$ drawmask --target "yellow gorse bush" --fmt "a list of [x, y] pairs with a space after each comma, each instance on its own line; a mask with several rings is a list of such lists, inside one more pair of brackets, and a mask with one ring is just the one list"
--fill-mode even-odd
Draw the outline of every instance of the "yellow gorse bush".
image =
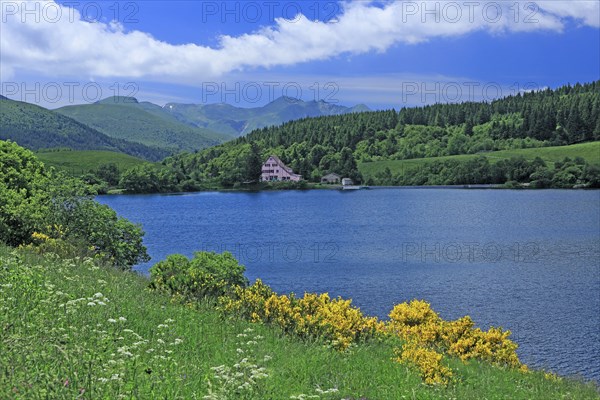
[[403, 346], [402, 350], [395, 349], [397, 357], [395, 361], [415, 365], [420, 370], [422, 378], [426, 384], [433, 385], [447, 385], [451, 380], [453, 375], [452, 370], [442, 364], [443, 355], [432, 349], [424, 347], [419, 343], [415, 341], [409, 341]]
[[511, 332], [492, 327], [487, 331], [483, 331], [479, 328], [474, 328], [474, 323], [470, 317], [466, 316], [454, 321], [446, 321], [441, 318], [431, 308], [429, 303], [419, 300], [413, 301], [396, 305], [389, 315], [390, 320], [386, 328], [388, 332], [398, 336], [407, 342], [402, 349], [397, 351], [398, 356], [395, 361], [412, 364], [419, 368], [426, 383], [446, 384], [452, 375], [450, 370], [441, 364], [443, 353], [457, 357], [464, 361], [471, 359], [478, 359], [498, 365], [519, 369], [525, 373], [528, 369], [519, 361], [516, 351], [518, 345], [509, 339]]
[[317, 294], [307, 293], [301, 298], [297, 298], [293, 295], [278, 295], [258, 279], [254, 284], [247, 288], [236, 288], [234, 298], [225, 297], [221, 299], [222, 309], [228, 312], [233, 312], [252, 321], [272, 324], [281, 328], [284, 332], [304, 338], [322, 339], [329, 343], [336, 349], [345, 350], [353, 343], [375, 336], [378, 331], [383, 331], [384, 323], [373, 317], [365, 317], [359, 309], [351, 305], [351, 300], [346, 300], [339, 298], [331, 299], [328, 294]]
[[40, 254], [51, 253], [58, 255], [64, 258], [72, 258], [78, 256], [84, 257], [89, 255], [85, 250], [64, 239], [68, 231], [60, 225], [52, 225], [46, 227], [44, 232], [33, 232], [31, 235], [31, 243], [19, 246], [21, 248], [33, 251]]
[[[388, 322], [381, 321], [374, 317], [365, 316], [349, 299], [333, 298], [326, 294], [305, 293], [302, 298], [291, 295], [279, 295], [260, 280], [249, 286], [241, 279], [243, 269], [238, 269], [230, 276], [219, 267], [208, 274], [201, 261], [208, 257], [219, 257], [214, 254], [197, 253], [192, 262], [183, 256], [174, 255], [153, 267], [151, 287], [167, 291], [179, 300], [191, 301], [200, 295], [218, 297], [219, 307], [225, 314], [237, 316], [256, 323], [264, 323], [279, 327], [284, 333], [311, 340], [321, 340], [337, 350], [344, 351], [354, 344], [377, 337], [398, 337], [405, 345], [395, 350], [395, 361], [418, 367], [426, 384], [448, 384], [453, 378], [453, 371], [443, 363], [445, 356], [455, 357], [465, 362], [471, 359], [476, 359], [505, 367], [516, 368], [525, 373], [528, 368], [520, 362], [516, 353], [517, 345], [509, 339], [511, 332], [493, 327], [486, 331], [476, 327], [469, 315], [453, 321], [444, 321], [424, 300], [414, 300], [396, 305], [390, 313]], [[213, 274], [226, 274], [220, 279], [214, 279]], [[233, 263], [232, 255], [226, 255], [227, 260]], [[191, 265], [198, 258], [197, 266]]]
[[450, 368], [442, 364], [444, 355], [459, 357], [462, 361], [477, 359], [498, 365], [517, 368], [524, 372], [528, 369], [520, 363], [516, 353], [517, 345], [509, 339], [510, 331], [492, 327], [487, 332], [475, 327], [469, 315], [454, 321], [444, 321], [426, 301], [416, 300], [396, 305], [389, 314], [390, 320], [386, 323], [374, 317], [365, 317], [359, 309], [351, 305], [351, 301], [340, 298], [331, 299], [327, 293], [321, 294], [306, 293], [300, 299], [292, 295], [278, 295], [259, 279], [250, 287], [236, 287], [233, 296], [220, 297], [221, 308], [226, 312], [235, 314], [252, 321], [271, 324], [280, 327], [283, 332], [307, 339], [319, 339], [324, 340], [338, 350], [344, 350], [354, 343], [381, 335], [394, 335], [405, 341], [404, 347], [396, 350], [396, 361], [416, 366], [420, 371], [425, 383], [446, 385], [451, 381], [453, 374]]

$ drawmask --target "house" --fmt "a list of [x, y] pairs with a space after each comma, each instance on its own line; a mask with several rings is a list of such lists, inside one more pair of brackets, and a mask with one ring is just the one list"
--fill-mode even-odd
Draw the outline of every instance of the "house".
[[261, 182], [268, 182], [291, 181], [302, 181], [302, 176], [294, 173], [292, 169], [286, 166], [277, 156], [271, 155], [265, 162], [262, 167], [262, 173], [260, 179]]
[[341, 176], [335, 173], [329, 173], [321, 178], [321, 183], [328, 184], [339, 184], [341, 180]]
[[352, 180], [349, 178], [343, 178], [342, 181], [342, 185], [345, 186], [350, 186], [354, 184]]

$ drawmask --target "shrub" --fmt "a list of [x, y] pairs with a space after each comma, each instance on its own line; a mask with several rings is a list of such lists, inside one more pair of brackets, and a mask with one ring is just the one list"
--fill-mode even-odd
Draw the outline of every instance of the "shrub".
[[[11, 142], [0, 141], [0, 240], [12, 246], [38, 246], [38, 252], [54, 252], [60, 255], [77, 254], [88, 254], [125, 269], [149, 259], [145, 248], [142, 243], [143, 232], [141, 228], [118, 216], [112, 209], [93, 201], [95, 192], [81, 181], [47, 168], [39, 161], [31, 151], [26, 150]], [[52, 228], [58, 226], [65, 230], [58, 235]]]
[[230, 253], [226, 252], [219, 254], [212, 252], [197, 252], [191, 260], [182, 255], [169, 255], [167, 259], [156, 264], [150, 269], [151, 277], [151, 285], [153, 289], [164, 291], [173, 296], [179, 297], [186, 301], [199, 300], [207, 298], [212, 298], [216, 299], [220, 296], [232, 295], [236, 287], [244, 287], [248, 284], [244, 274], [245, 269]]
[[398, 362], [417, 366], [421, 373], [422, 378], [426, 384], [433, 385], [439, 384], [442, 385], [447, 385], [450, 381], [453, 375], [452, 370], [442, 364], [443, 355], [431, 349], [423, 347], [417, 342], [409, 341], [403, 346], [401, 350], [396, 350], [397, 359], [394, 359]]
[[483, 331], [479, 328], [474, 328], [474, 323], [470, 317], [466, 316], [454, 321], [445, 321], [431, 309], [430, 304], [424, 301], [414, 300], [413, 301], [396, 305], [390, 313], [390, 320], [386, 328], [389, 333], [396, 335], [408, 343], [402, 350], [395, 350], [399, 356], [396, 360], [405, 363], [411, 363], [420, 369], [426, 383], [446, 384], [452, 373], [444, 367], [440, 363], [443, 354], [459, 357], [463, 362], [472, 359], [477, 359], [498, 365], [513, 368], [518, 368], [524, 372], [528, 369], [519, 360], [516, 352], [518, 345], [509, 339], [511, 332], [492, 327], [487, 331]]
[[275, 294], [268, 286], [257, 280], [253, 285], [247, 288], [236, 288], [233, 298], [221, 298], [222, 309], [228, 312], [232, 312], [251, 321], [267, 323], [280, 327], [285, 333], [292, 334], [304, 339], [317, 339], [324, 340], [338, 350], [345, 350], [353, 343], [373, 337], [382, 328], [383, 324], [373, 317], [365, 317], [359, 309], [351, 305], [351, 300], [345, 300], [341, 298], [331, 299], [327, 293], [318, 295], [307, 293], [301, 298], [297, 298], [292, 294], [288, 296]]

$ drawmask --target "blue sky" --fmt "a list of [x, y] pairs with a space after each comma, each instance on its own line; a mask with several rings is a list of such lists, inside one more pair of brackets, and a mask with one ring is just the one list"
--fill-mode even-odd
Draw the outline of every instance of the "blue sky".
[[373, 108], [401, 107], [439, 102], [489, 99], [526, 90], [600, 79], [600, 9], [598, 1], [498, 2], [463, 3], [459, 2], [387, 1], [383, 2], [289, 1], [253, 2], [190, 1], [92, 2], [31, 2], [24, 11], [24, 3], [3, 1], [0, 39], [2, 92], [6, 95], [52, 108], [67, 104], [88, 102], [117, 93], [135, 95], [138, 99], [163, 104], [170, 102], [210, 103], [225, 102], [240, 106], [262, 105], [282, 95], [347, 104], [364, 103]]

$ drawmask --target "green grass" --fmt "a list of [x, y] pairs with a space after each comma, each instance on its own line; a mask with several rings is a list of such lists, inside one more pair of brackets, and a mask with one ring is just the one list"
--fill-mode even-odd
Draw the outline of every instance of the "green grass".
[[149, 146], [156, 147], [174, 152], [198, 150], [219, 144], [232, 137], [217, 133], [204, 128], [195, 127], [179, 121], [157, 106], [152, 110], [148, 104], [114, 102], [110, 98], [99, 103], [68, 106], [57, 109], [57, 113], [70, 117], [111, 137], [141, 143]]
[[462, 155], [402, 160], [391, 160], [371, 162], [359, 164], [359, 170], [364, 177], [370, 176], [388, 167], [393, 174], [400, 172], [418, 168], [427, 163], [450, 160], [465, 161], [482, 156], [487, 157], [492, 164], [503, 159], [508, 159], [521, 156], [530, 161], [538, 157], [542, 158], [548, 164], [553, 165], [554, 162], [561, 161], [566, 157], [574, 158], [578, 156], [593, 164], [600, 164], [600, 142], [595, 142], [585, 143], [566, 146], [561, 146], [537, 148], [506, 150], [477, 154]]
[[[321, 399], [449, 399], [600, 399], [596, 386], [568, 379], [560, 381], [546, 380], [540, 372], [526, 374], [474, 362], [467, 364], [452, 360], [452, 366], [461, 381], [446, 388], [425, 387], [416, 371], [391, 361], [393, 343], [377, 342], [359, 345], [342, 354], [318, 343], [309, 343], [285, 336], [273, 328], [223, 317], [208, 304], [191, 307], [171, 303], [168, 297], [147, 290], [148, 278], [134, 274], [96, 266], [92, 263], [45, 258], [0, 246], [0, 393], [2, 398], [102, 399], [135, 398], [201, 399], [209, 393], [209, 380], [215, 392], [221, 387], [212, 367], [227, 366], [241, 373], [241, 377], [231, 380], [235, 387], [248, 380], [249, 372], [264, 366], [267, 377], [257, 378], [244, 395], [228, 393], [222, 399], [285, 399], [302, 394], [315, 394], [317, 389], [338, 388], [338, 393], [320, 396]], [[244, 368], [243, 358], [258, 366]]]
[[145, 160], [122, 153], [107, 151], [100, 151], [86, 150], [82, 151], [60, 150], [61, 151], [41, 152], [35, 154], [44, 164], [67, 172], [73, 175], [78, 176], [95, 169], [104, 164], [116, 164], [121, 171], [147, 162]]

